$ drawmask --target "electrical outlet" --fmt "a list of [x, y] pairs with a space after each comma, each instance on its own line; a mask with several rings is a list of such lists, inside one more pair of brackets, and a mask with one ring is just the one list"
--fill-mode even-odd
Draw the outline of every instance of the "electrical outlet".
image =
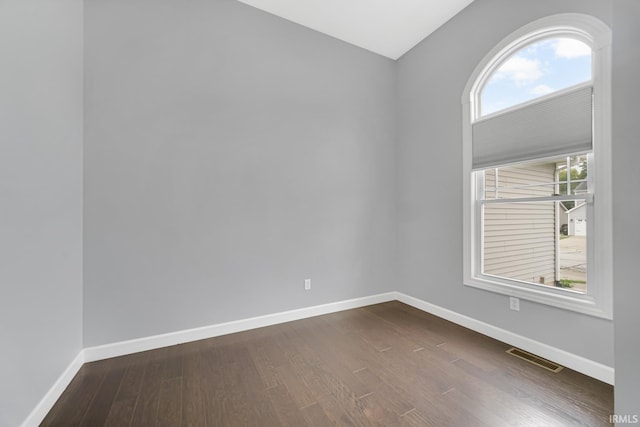
[[514, 297], [510, 297], [509, 300], [510, 309], [514, 311], [520, 311], [520, 309], [519, 298]]
[[310, 290], [311, 288], [311, 279], [305, 279], [304, 282], [304, 289], [306, 290]]

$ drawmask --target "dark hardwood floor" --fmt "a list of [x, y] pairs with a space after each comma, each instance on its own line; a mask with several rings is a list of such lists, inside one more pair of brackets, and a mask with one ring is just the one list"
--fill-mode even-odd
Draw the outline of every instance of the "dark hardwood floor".
[[605, 426], [613, 409], [613, 390], [611, 386], [567, 369], [555, 374], [505, 353], [509, 346], [397, 302], [390, 302], [186, 344], [85, 364], [43, 422], [42, 426], [325, 426], [432, 426], [436, 427], [515, 426]]

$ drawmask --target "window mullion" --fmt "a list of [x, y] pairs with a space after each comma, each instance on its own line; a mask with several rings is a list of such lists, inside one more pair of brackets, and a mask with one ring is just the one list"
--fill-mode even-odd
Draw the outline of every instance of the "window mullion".
[[477, 201], [482, 205], [489, 204], [512, 203], [540, 202], [551, 201], [558, 201], [579, 200], [592, 199], [591, 193], [584, 193], [586, 194], [574, 195], [570, 195], [562, 196], [564, 195], [552, 196], [528, 197], [502, 198], [503, 199], [495, 199], [485, 200], [481, 199]]

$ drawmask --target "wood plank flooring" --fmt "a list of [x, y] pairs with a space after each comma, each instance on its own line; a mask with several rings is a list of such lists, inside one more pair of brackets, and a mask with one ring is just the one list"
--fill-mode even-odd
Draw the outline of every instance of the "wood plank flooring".
[[504, 353], [509, 346], [398, 302], [390, 302], [176, 346], [85, 364], [43, 422], [42, 426], [313, 426], [430, 426], [439, 427], [514, 426], [606, 426], [613, 409], [613, 390], [611, 386], [567, 369], [555, 374]]

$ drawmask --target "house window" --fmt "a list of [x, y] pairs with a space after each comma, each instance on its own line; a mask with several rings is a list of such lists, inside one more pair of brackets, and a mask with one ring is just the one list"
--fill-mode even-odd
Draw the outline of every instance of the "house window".
[[591, 80], [591, 49], [585, 42], [569, 37], [550, 37], [537, 41], [531, 42], [504, 60], [493, 73], [481, 90], [480, 103], [480, 116], [484, 116], [524, 102], [532, 100]]
[[466, 285], [606, 318], [612, 316], [611, 255], [611, 202], [610, 79], [611, 35], [608, 27], [595, 18], [578, 14], [564, 14], [545, 18], [527, 25], [506, 38], [486, 56], [473, 73], [463, 95], [464, 183], [464, 281]]
[[481, 274], [488, 276], [516, 282], [555, 287], [584, 294], [587, 289], [587, 257], [588, 237], [586, 222], [588, 202], [592, 197], [587, 176], [587, 163], [592, 160], [591, 152], [582, 154], [508, 166], [489, 168], [475, 172], [479, 193], [477, 198], [479, 221], [482, 228], [480, 254]]

